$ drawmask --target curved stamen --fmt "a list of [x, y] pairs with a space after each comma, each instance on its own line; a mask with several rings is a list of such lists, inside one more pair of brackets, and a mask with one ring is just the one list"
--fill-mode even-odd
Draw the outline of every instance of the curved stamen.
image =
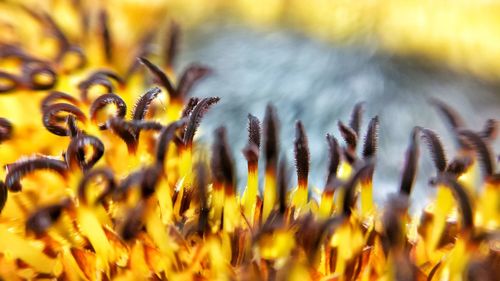
[[[103, 156], [104, 152], [104, 144], [96, 137], [84, 134], [80, 134], [73, 138], [68, 146], [66, 153], [66, 161], [69, 168], [72, 169], [78, 167], [85, 171], [93, 167], [99, 160]], [[92, 154], [89, 159], [85, 159], [85, 151], [87, 146], [92, 147]]]
[[[116, 107], [116, 112], [114, 118], [124, 118], [126, 114], [127, 107], [123, 99], [117, 95], [112, 93], [108, 93], [100, 96], [93, 102], [90, 108], [90, 118], [92, 122], [97, 122], [98, 115], [100, 111], [104, 109], [108, 105], [113, 103]], [[101, 130], [107, 129], [106, 124], [97, 124]]]
[[36, 171], [41, 170], [50, 170], [55, 172], [65, 177], [67, 172], [67, 164], [63, 161], [45, 157], [35, 157], [16, 162], [7, 166], [7, 174], [6, 178], [5, 183], [8, 189], [12, 192], [17, 192], [22, 190], [22, 186], [20, 182], [24, 176]]
[[86, 117], [84, 113], [77, 107], [73, 105], [64, 103], [58, 103], [47, 106], [42, 112], [43, 116], [43, 123], [47, 130], [58, 136], [68, 136], [69, 134], [68, 129], [58, 124], [56, 124], [61, 121], [60, 113], [65, 112], [74, 115], [76, 119], [82, 122], [86, 122]]
[[429, 129], [425, 128], [419, 128], [420, 132], [422, 133], [422, 137], [425, 141], [430, 151], [432, 159], [436, 168], [439, 173], [443, 173], [446, 169], [447, 165], [446, 155], [442, 144], [437, 134], [433, 131]]
[[370, 124], [369, 122], [367, 133], [365, 137], [364, 145], [362, 154], [364, 159], [368, 159], [374, 157], [377, 151], [378, 136], [379, 122], [378, 116], [375, 116], [375, 117], [371, 119]]
[[107, 168], [97, 168], [99, 169], [94, 169], [85, 174], [78, 187], [78, 194], [79, 200], [85, 204], [88, 203], [86, 194], [86, 190], [90, 182], [96, 178], [102, 178], [106, 183], [105, 187], [99, 196], [96, 197], [95, 204], [102, 203], [104, 199], [115, 191], [116, 187], [116, 183], [113, 172]]
[[198, 128], [205, 113], [209, 110], [211, 106], [217, 103], [221, 99], [218, 97], [207, 97], [209, 98], [204, 98], [196, 104], [196, 105], [189, 116], [189, 120], [185, 129], [183, 142], [185, 146], [190, 148], [192, 145], [193, 139], [197, 129]]

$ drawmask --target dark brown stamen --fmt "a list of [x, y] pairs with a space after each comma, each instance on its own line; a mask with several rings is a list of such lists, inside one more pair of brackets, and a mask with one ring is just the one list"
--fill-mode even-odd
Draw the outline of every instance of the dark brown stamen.
[[226, 189], [226, 194], [235, 194], [236, 188], [236, 179], [234, 167], [234, 162], [228, 142], [227, 137], [227, 132], [225, 127], [219, 127], [214, 133], [215, 140], [212, 146], [212, 154], [211, 165], [213, 177], [215, 182], [218, 183], [223, 184]]
[[177, 94], [179, 98], [184, 98], [188, 96], [195, 85], [204, 78], [212, 73], [212, 69], [208, 67], [201, 65], [195, 64], [191, 64], [193, 65], [188, 66], [186, 70], [182, 74], [177, 87]]
[[[119, 118], [124, 118], [126, 114], [127, 107], [123, 99], [117, 95], [112, 93], [108, 93], [100, 96], [93, 102], [90, 108], [90, 118], [93, 123], [97, 122], [98, 117], [98, 113], [108, 105], [113, 103], [116, 107], [116, 113], [114, 117]], [[99, 128], [102, 130], [106, 129], [106, 124], [98, 124]]]
[[218, 97], [207, 97], [209, 98], [204, 98], [200, 101], [198, 103], [194, 108], [190, 114], [188, 123], [185, 130], [184, 137], [183, 141], [185, 146], [189, 148], [193, 146], [192, 145], [193, 139], [197, 129], [198, 128], [203, 117], [205, 113], [209, 110], [211, 106], [217, 103], [221, 99]]
[[351, 128], [347, 126], [340, 121], [338, 121], [338, 127], [341, 134], [348, 147], [349, 151], [354, 152], [356, 151], [358, 137], [356, 132]]
[[63, 92], [57, 91], [50, 91], [48, 95], [43, 99], [41, 103], [41, 107], [42, 111], [44, 110], [56, 101], [59, 100], [63, 100], [68, 102], [74, 105], [78, 105], [79, 101], [74, 97], [70, 95]]
[[152, 29], [144, 35], [144, 36], [140, 41], [138, 49], [135, 55], [128, 68], [124, 77], [124, 80], [128, 81], [132, 75], [136, 73], [138, 71], [141, 64], [139, 60], [136, 58], [141, 57], [145, 57], [149, 56], [152, 52], [152, 50], [151, 46], [154, 39], [156, 35], [157, 31], [156, 29]]
[[368, 159], [374, 157], [376, 153], [377, 149], [378, 135], [379, 121], [378, 116], [374, 116], [376, 117], [372, 118], [368, 126], [367, 134], [366, 134], [364, 143], [363, 152], [362, 154], [364, 159]]
[[154, 165], [144, 169], [144, 172], [141, 184], [141, 195], [143, 199], [146, 199], [153, 195], [156, 190], [156, 187], [161, 175], [161, 170], [162, 172], [161, 166], [155, 165]]
[[142, 130], [151, 131], [159, 131], [165, 127], [161, 124], [161, 123], [153, 121], [146, 121], [142, 120], [138, 121], [134, 120], [132, 121], [126, 121], [126, 123], [130, 124], [130, 126], [139, 130], [144, 131]]
[[159, 87], [154, 87], [141, 96], [137, 102], [132, 113], [132, 119], [135, 120], [142, 120], [145, 118], [149, 108], [153, 100], [159, 95], [161, 91]]
[[126, 217], [126, 219], [120, 233], [120, 235], [125, 241], [129, 241], [135, 238], [139, 233], [142, 230], [143, 224], [142, 220], [145, 212], [146, 207], [145, 202], [141, 200], [136, 207], [131, 210]]
[[66, 122], [68, 127], [68, 133], [71, 138], [73, 138], [77, 136], [81, 131], [78, 127], [76, 123], [76, 119], [75, 119], [74, 115], [68, 115], [67, 118]]
[[125, 80], [117, 73], [114, 71], [107, 69], [101, 69], [96, 71], [91, 74], [89, 80], [92, 80], [98, 78], [112, 79], [120, 85], [124, 85], [125, 84]]
[[471, 158], [468, 156], [464, 156], [462, 157], [456, 158], [451, 161], [448, 165], [446, 171], [449, 174], [454, 175], [458, 177], [467, 171], [467, 169], [471, 166], [473, 162]]
[[243, 154], [248, 163], [249, 167], [256, 169], [258, 164], [259, 152], [259, 150], [257, 146], [253, 144], [247, 144], [247, 145], [242, 151]]
[[263, 130], [264, 140], [264, 151], [266, 167], [265, 168], [267, 172], [276, 172], [277, 167], [278, 163], [279, 143], [279, 122], [275, 107], [269, 104], [266, 108], [266, 111], [264, 119], [264, 126]]
[[289, 185], [290, 178], [289, 171], [287, 165], [287, 161], [285, 157], [283, 157], [280, 161], [277, 180], [278, 191], [279, 207], [279, 211], [283, 216], [285, 212], [288, 205], [287, 204], [287, 192]]
[[362, 117], [364, 110], [364, 102], [358, 102], [354, 107], [352, 111], [351, 116], [349, 123], [349, 126], [356, 134], [358, 137], [360, 134], [360, 130], [362, 121]]
[[178, 98], [178, 94], [172, 83], [165, 73], [156, 65], [151, 62], [147, 59], [143, 57], [137, 59], [153, 74], [153, 75], [157, 83], [164, 87], [167, 91], [171, 99], [175, 100]]
[[6, 186], [4, 182], [2, 181], [0, 181], [0, 215], [6, 203], [8, 196], [8, 191]]
[[156, 163], [161, 166], [165, 165], [165, 159], [167, 159], [168, 150], [170, 142], [172, 141], [175, 136], [176, 131], [180, 128], [182, 128], [186, 122], [186, 119], [182, 119], [172, 123], [166, 127], [161, 130], [158, 138], [156, 150]]
[[485, 124], [483, 129], [480, 133], [480, 136], [485, 139], [489, 141], [493, 141], [496, 139], [498, 132], [498, 124], [497, 120], [492, 119], [488, 119]]
[[[57, 75], [53, 69], [49, 65], [37, 63], [38, 64], [29, 64], [23, 67], [23, 78], [25, 86], [33, 90], [47, 90], [52, 88], [57, 82]], [[41, 76], [45, 78], [42, 80], [36, 79]]]
[[[73, 138], [68, 146], [66, 153], [66, 158], [67, 166], [71, 169], [78, 167], [85, 171], [93, 167], [99, 160], [103, 156], [104, 152], [104, 144], [96, 137], [84, 134], [80, 134]], [[87, 146], [92, 147], [92, 155], [86, 161], [85, 151]]]
[[496, 163], [491, 149], [487, 143], [485, 143], [483, 139], [477, 134], [469, 130], [462, 130], [458, 133], [467, 139], [473, 146], [477, 154], [483, 169], [484, 173], [488, 176], [493, 175], [496, 171], [495, 165]]
[[342, 211], [343, 215], [347, 217], [351, 215], [353, 209], [355, 204], [355, 193], [357, 184], [360, 179], [365, 177], [373, 173], [374, 163], [368, 162], [363, 166], [356, 171], [347, 182], [344, 187], [345, 189], [343, 202]]
[[75, 70], [82, 69], [87, 63], [87, 58], [83, 50], [83, 49], [78, 46], [72, 45], [71, 45], [66, 49], [60, 49], [55, 60], [59, 65], [63, 61], [64, 57], [73, 54], [73, 56], [77, 56], [78, 58], [78, 62], [74, 67], [74, 68], [68, 70]]
[[248, 114], [248, 144], [252, 144], [254, 145], [258, 148], [260, 148], [261, 140], [261, 131], [260, 122], [258, 118], [250, 114]]
[[7, 93], [12, 91], [16, 89], [23, 83], [21, 79], [15, 75], [7, 72], [0, 71], [0, 93]]
[[[43, 12], [41, 15], [37, 15], [38, 18], [44, 21], [44, 22], [49, 28], [51, 32], [54, 36], [59, 42], [59, 47], [61, 50], [65, 50], [70, 47], [70, 43], [68, 39], [60, 28], [51, 16], [47, 13]], [[31, 13], [32, 15], [36, 13], [37, 12], [33, 11]]]
[[405, 234], [403, 231], [403, 227], [401, 219], [407, 212], [408, 206], [408, 197], [395, 195], [390, 197], [387, 204], [386, 210], [383, 215], [384, 235], [384, 239], [388, 246], [386, 252], [390, 249], [395, 250], [400, 250], [404, 247], [405, 243]]
[[451, 177], [447, 176], [438, 176], [434, 183], [435, 185], [441, 184], [449, 187], [452, 191], [458, 203], [462, 216], [462, 230], [466, 232], [473, 229], [474, 225], [473, 220], [473, 213], [472, 209], [471, 200], [468, 195], [463, 186], [456, 181], [456, 180]]
[[58, 124], [59, 121], [66, 120], [66, 118], [62, 119], [60, 113], [65, 112], [74, 115], [76, 119], [82, 122], [86, 122], [86, 117], [84, 113], [77, 107], [73, 105], [64, 103], [57, 103], [46, 107], [42, 112], [43, 116], [43, 123], [47, 130], [58, 136], [68, 136], [69, 134], [68, 129]]
[[188, 101], [182, 112], [181, 117], [183, 118], [187, 118], [192, 112], [197, 104], [199, 103], [200, 99], [197, 97], [191, 97]]
[[405, 156], [405, 163], [403, 167], [402, 177], [400, 187], [400, 193], [410, 196], [415, 180], [418, 168], [418, 161], [420, 152], [419, 151], [418, 136], [419, 132], [419, 128], [414, 128], [411, 135], [410, 140]]
[[207, 191], [208, 183], [208, 172], [205, 164], [201, 163], [197, 163], [195, 166], [195, 170], [194, 189], [198, 195], [200, 206], [200, 210], [198, 224], [198, 233], [204, 233], [209, 231], [209, 213], [210, 211], [208, 201], [208, 189]]
[[104, 54], [107, 62], [110, 62], [112, 59], [112, 40], [110, 31], [109, 27], [109, 23], [108, 14], [105, 10], [101, 10], [99, 14], [99, 25], [102, 41]]
[[177, 56], [180, 40], [181, 31], [179, 26], [176, 22], [172, 21], [170, 25], [168, 36], [166, 37], [165, 48], [165, 65], [171, 68], [173, 67]]
[[116, 184], [113, 172], [108, 168], [98, 168], [92, 170], [85, 174], [78, 187], [78, 195], [79, 199], [82, 203], [86, 204], [88, 203], [86, 194], [86, 190], [91, 181], [97, 178], [103, 179], [106, 184], [103, 190], [99, 196], [97, 196], [95, 203], [97, 204], [102, 203], [105, 198], [110, 195], [115, 191]]
[[141, 184], [143, 182], [144, 174], [144, 169], [139, 169], [141, 170], [134, 171], [127, 175], [127, 177], [121, 181], [115, 190], [114, 194], [113, 195], [113, 199], [118, 201], [123, 200], [126, 196], [127, 193], [131, 187]]
[[13, 127], [11, 122], [5, 118], [0, 118], [0, 143], [1, 143], [7, 140], [11, 139]]
[[329, 150], [328, 168], [327, 172], [327, 176], [326, 185], [329, 185], [332, 181], [332, 180], [336, 178], [338, 169], [340, 164], [341, 150], [337, 140], [333, 135], [327, 134], [326, 139], [328, 144]]
[[[201, 100], [197, 97], [191, 97], [188, 101], [181, 113], [181, 118], [185, 118], [188, 119], [195, 107], [199, 102]], [[186, 129], [184, 126], [184, 128], [180, 134], [179, 136], [181, 139], [181, 143], [184, 138], [184, 137]]]
[[100, 75], [94, 75], [81, 82], [78, 86], [80, 93], [81, 99], [84, 101], [88, 101], [89, 99], [88, 93], [90, 88], [99, 85], [105, 88], [106, 92], [106, 93], [110, 93], [114, 91], [114, 87], [112, 83], [105, 77]]
[[297, 175], [299, 186], [307, 186], [308, 180], [310, 161], [310, 156], [307, 137], [303, 123], [300, 121], [296, 121], [296, 135], [294, 143], [295, 163]]
[[65, 208], [67, 208], [70, 200], [65, 200], [64, 202], [43, 207], [39, 209], [30, 215], [26, 222], [26, 230], [31, 231], [37, 235], [43, 235], [46, 231], [49, 228], [55, 223], [56, 223]]
[[107, 128], [108, 128], [125, 142], [128, 148], [129, 153], [135, 153], [137, 146], [137, 142], [138, 138], [136, 133], [138, 129], [130, 124], [124, 120], [120, 118], [112, 118], [107, 121]]
[[45, 157], [36, 157], [18, 161], [7, 166], [7, 174], [6, 178], [5, 183], [8, 189], [12, 192], [17, 192], [23, 190], [20, 182], [24, 176], [29, 174], [38, 170], [51, 170], [63, 176], [66, 176], [67, 170], [67, 164], [63, 161]]
[[429, 99], [430, 104], [434, 105], [445, 118], [447, 122], [451, 127], [454, 131], [455, 130], [466, 127], [465, 126], [465, 124], [463, 120], [457, 112], [452, 108], [445, 103], [435, 98], [430, 98], [432, 99]]
[[447, 166], [447, 162], [446, 157], [443, 146], [437, 134], [433, 131], [429, 129], [424, 128], [420, 128], [421, 133], [423, 138], [427, 144], [431, 154], [432, 159], [436, 168], [439, 173], [445, 172]]

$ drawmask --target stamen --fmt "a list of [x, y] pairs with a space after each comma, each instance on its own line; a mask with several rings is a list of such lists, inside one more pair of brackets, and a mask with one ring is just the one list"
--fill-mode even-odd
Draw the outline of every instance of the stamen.
[[493, 119], [488, 119], [485, 124], [483, 130], [479, 133], [481, 137], [489, 141], [493, 141], [496, 140], [498, 133], [498, 124], [497, 120]]
[[264, 151], [266, 166], [266, 171], [270, 171], [275, 172], [276, 170], [278, 156], [279, 150], [279, 121], [277, 116], [276, 109], [273, 105], [269, 105], [266, 107], [266, 111], [264, 119], [264, 130], [263, 128], [264, 136]]
[[298, 183], [300, 188], [307, 188], [310, 162], [310, 155], [308, 145], [308, 141], [304, 126], [301, 121], [296, 121], [296, 135], [294, 143], [295, 161]]
[[13, 74], [1, 71], [0, 72], [0, 93], [8, 93], [12, 91], [17, 89], [22, 83], [22, 79]]
[[161, 130], [158, 138], [156, 152], [156, 161], [157, 165], [164, 167], [168, 152], [169, 145], [175, 136], [176, 131], [180, 128], [182, 128], [187, 121], [184, 118], [180, 120], [172, 123], [166, 127]]
[[181, 32], [180, 27], [176, 22], [172, 21], [170, 24], [168, 36], [166, 36], [165, 49], [165, 65], [171, 68], [173, 68], [175, 61], [176, 60], [179, 47]]
[[290, 176], [288, 168], [287, 163], [286, 157], [282, 157], [280, 161], [278, 173], [278, 177], [277, 184], [279, 192], [278, 196], [279, 200], [279, 212], [283, 215], [284, 215], [288, 205], [287, 202], [287, 191], [289, 186]]
[[67, 201], [60, 203], [51, 205], [43, 207], [37, 210], [37, 211], [30, 215], [26, 222], [26, 229], [34, 233], [39, 236], [44, 234], [46, 230], [52, 226], [58, 220], [62, 213], [64, 209], [68, 207], [69, 201]]
[[225, 127], [219, 127], [214, 133], [215, 140], [212, 147], [212, 158], [211, 163], [212, 173], [214, 181], [224, 185], [226, 189], [226, 193], [235, 194], [236, 184], [236, 180], [234, 168], [234, 162], [229, 145], [227, 139], [227, 132]]
[[153, 75], [156, 81], [156, 83], [158, 83], [166, 89], [171, 99], [174, 100], [178, 98], [178, 93], [174, 87], [172, 83], [165, 73], [156, 65], [151, 62], [147, 59], [143, 57], [138, 58], [138, 59]]
[[344, 192], [344, 196], [342, 208], [342, 214], [347, 217], [351, 215], [355, 202], [355, 195], [356, 187], [360, 179], [368, 174], [373, 172], [374, 164], [369, 162], [354, 172], [354, 173], [344, 186], [345, 191]]
[[137, 149], [137, 142], [138, 138], [136, 133], [139, 129], [133, 126], [124, 120], [120, 118], [112, 118], [107, 121], [107, 127], [115, 134], [119, 137], [126, 143], [129, 153], [134, 153]]
[[161, 91], [158, 87], [155, 87], [149, 90], [138, 99], [132, 113], [132, 119], [135, 120], [142, 120], [145, 118], [149, 108], [153, 100], [159, 95]]
[[43, 123], [47, 130], [56, 135], [61, 136], [68, 136], [68, 129], [62, 126], [57, 124], [59, 117], [62, 112], [66, 112], [75, 116], [77, 120], [82, 122], [86, 122], [86, 117], [84, 113], [80, 109], [73, 105], [64, 103], [57, 103], [46, 107], [42, 112], [43, 116]]
[[347, 126], [340, 121], [338, 121], [338, 127], [343, 138], [347, 145], [347, 147], [350, 152], [354, 152], [356, 151], [358, 136], [356, 132], [351, 128]]
[[[84, 134], [80, 134], [73, 138], [68, 146], [66, 153], [66, 162], [69, 169], [74, 169], [72, 168], [78, 167], [85, 171], [91, 169], [99, 160], [103, 156], [104, 152], [104, 144], [96, 137]], [[92, 153], [91, 157], [87, 161], [85, 158], [85, 154], [86, 146], [92, 146]]]
[[5, 118], [0, 118], [0, 143], [1, 143], [7, 140], [11, 139], [12, 135], [13, 127], [11, 122]]
[[364, 143], [363, 152], [362, 154], [364, 159], [369, 159], [375, 156], [377, 149], [378, 135], [379, 121], [378, 116], [375, 116], [370, 122], [368, 126], [367, 134], [366, 134]]
[[74, 97], [70, 95], [63, 92], [57, 91], [50, 91], [48, 95], [43, 99], [41, 103], [41, 106], [42, 112], [56, 101], [59, 100], [63, 100], [68, 102], [74, 105], [79, 105], [79, 101]]
[[129, 241], [135, 238], [139, 233], [142, 229], [144, 224], [142, 220], [145, 212], [146, 207], [145, 203], [142, 199], [136, 207], [131, 210], [126, 217], [126, 221], [125, 221], [121, 231], [120, 230], [120, 235], [124, 241]]
[[[114, 104], [116, 107], [116, 111], [115, 118], [124, 118], [126, 114], [127, 107], [123, 99], [117, 95], [112, 93], [107, 93], [109, 94], [104, 94], [98, 97], [92, 104], [90, 108], [90, 118], [93, 123], [97, 122], [98, 115], [99, 111], [100, 111], [110, 104]], [[107, 129], [106, 124], [97, 124], [101, 130]]]
[[208, 174], [207, 169], [204, 163], [197, 163], [195, 166], [196, 175], [194, 181], [194, 189], [198, 195], [198, 198], [200, 203], [200, 207], [198, 223], [198, 233], [205, 233], [209, 231], [209, 213], [210, 211], [208, 201], [208, 189], [207, 191], [208, 183]]
[[420, 152], [419, 151], [418, 136], [420, 129], [417, 127], [412, 130], [409, 144], [405, 156], [405, 163], [403, 169], [400, 187], [400, 193], [410, 196], [415, 180], [418, 168], [418, 161]]
[[252, 144], [256, 146], [258, 148], [260, 148], [261, 140], [261, 133], [260, 122], [258, 118], [250, 114], [248, 114], [248, 144]]
[[356, 104], [355, 105], [352, 111], [351, 116], [349, 123], [349, 126], [356, 134], [358, 136], [360, 135], [360, 131], [364, 109], [364, 102], [360, 102]]
[[189, 116], [189, 120], [186, 127], [184, 134], [184, 138], [183, 140], [185, 147], [190, 148], [192, 147], [193, 140], [197, 129], [198, 128], [205, 113], [209, 110], [211, 106], [217, 103], [221, 99], [218, 97], [207, 97], [209, 98], [204, 98], [196, 104], [196, 105]]
[[2, 181], [0, 181], [0, 214], [1, 214], [4, 207], [7, 201], [8, 195], [8, 190], [4, 182]]
[[494, 155], [491, 151], [491, 149], [483, 140], [479, 135], [469, 130], [462, 130], [458, 133], [467, 139], [473, 146], [475, 150], [482, 165], [483, 171], [487, 176], [491, 176], [496, 172]]
[[467, 232], [473, 230], [474, 226], [473, 217], [473, 213], [470, 199], [464, 187], [460, 184], [454, 179], [448, 176], [440, 176], [436, 179], [435, 184], [437, 185], [441, 184], [450, 188], [452, 191], [458, 203], [462, 216], [462, 231]]
[[92, 170], [85, 174], [78, 187], [78, 195], [79, 199], [82, 203], [87, 204], [88, 202], [86, 194], [86, 190], [90, 182], [96, 178], [100, 178], [104, 180], [106, 184], [105, 187], [99, 196], [96, 197], [95, 204], [98, 204], [103, 202], [105, 198], [112, 194], [116, 188], [116, 184], [113, 172], [107, 168], [98, 168]]
[[326, 185], [328, 185], [336, 178], [338, 169], [340, 164], [341, 150], [337, 140], [334, 136], [328, 134], [327, 133], [326, 138], [328, 145], [329, 154], [328, 165], [328, 170], [326, 182]]
[[37, 63], [38, 64], [33, 64], [24, 65], [23, 70], [23, 78], [25, 86], [33, 90], [46, 90], [50, 89], [56, 85], [57, 81], [57, 75], [53, 69], [49, 65]]
[[190, 93], [193, 87], [200, 81], [204, 78], [209, 75], [213, 72], [211, 68], [201, 65], [193, 64], [188, 66], [186, 70], [182, 74], [177, 87], [177, 98], [185, 99]]
[[419, 127], [420, 132], [422, 133], [422, 137], [426, 142], [430, 151], [432, 159], [436, 168], [439, 173], [443, 173], [446, 169], [447, 163], [446, 157], [443, 146], [437, 134], [433, 131], [429, 129]]
[[108, 24], [108, 14], [105, 10], [101, 10], [99, 14], [99, 26], [101, 34], [103, 47], [103, 51], [107, 62], [111, 62], [112, 58], [112, 40], [110, 30]]
[[21, 160], [12, 164], [8, 165], [6, 178], [5, 183], [8, 189], [12, 192], [17, 192], [23, 190], [20, 182], [24, 176], [29, 174], [38, 170], [51, 170], [65, 177], [67, 172], [67, 164], [63, 161], [45, 157], [35, 157]]
[[445, 103], [435, 98], [431, 98], [430, 100], [429, 98], [429, 103], [435, 106], [443, 116], [454, 131], [462, 128], [465, 128], [465, 123], [459, 114], [452, 108]]

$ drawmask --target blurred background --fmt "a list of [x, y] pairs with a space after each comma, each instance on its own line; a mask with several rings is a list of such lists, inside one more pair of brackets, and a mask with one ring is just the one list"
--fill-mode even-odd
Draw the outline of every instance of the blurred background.
[[[473, 0], [424, 1], [410, 0], [232, 0], [152, 0], [145, 3], [139, 0], [81, 1], [20, 1], [47, 11], [72, 39], [78, 41], [81, 35], [76, 27], [80, 11], [96, 11], [95, 7], [108, 11], [110, 27], [116, 51], [130, 56], [137, 41], [151, 30], [163, 29], [173, 20], [182, 27], [179, 55], [174, 68], [178, 73], [191, 62], [199, 62], [214, 68], [214, 74], [202, 82], [192, 93], [196, 96], [221, 96], [221, 102], [211, 110], [202, 124], [201, 141], [211, 143], [213, 128], [222, 125], [227, 126], [240, 173], [239, 187], [244, 187], [245, 161], [240, 152], [246, 142], [247, 113], [252, 113], [262, 120], [266, 104], [271, 103], [277, 106], [281, 122], [282, 150], [293, 164], [294, 122], [299, 119], [304, 122], [309, 137], [312, 160], [311, 185], [322, 189], [326, 173], [326, 132], [338, 137], [337, 120], [348, 121], [354, 103], [365, 101], [364, 131], [370, 117], [380, 115], [380, 143], [375, 180], [375, 198], [381, 203], [388, 192], [396, 191], [410, 132], [416, 124], [436, 130], [443, 138], [450, 159], [456, 153], [449, 131], [435, 109], [427, 103], [428, 97], [435, 97], [447, 103], [461, 113], [472, 129], [479, 130], [488, 118], [499, 119], [500, 105], [500, 1]], [[422, 149], [421, 167], [415, 191], [413, 208], [420, 208], [433, 190], [427, 186], [427, 179], [433, 174], [427, 150]], [[0, 1], [0, 24], [13, 16], [5, 6], [13, 1]], [[120, 71], [128, 61], [117, 55], [113, 66]], [[33, 40], [37, 32], [27, 30], [26, 40]], [[161, 51], [161, 44], [153, 45], [153, 56]], [[12, 24], [27, 25], [21, 19]], [[9, 34], [2, 33], [3, 40], [8, 40]], [[498, 140], [494, 145], [499, 148]]]

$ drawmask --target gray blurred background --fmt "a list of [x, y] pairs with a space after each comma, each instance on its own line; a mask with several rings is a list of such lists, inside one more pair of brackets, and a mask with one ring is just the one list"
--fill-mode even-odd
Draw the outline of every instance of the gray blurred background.
[[[271, 103], [277, 106], [281, 124], [281, 149], [286, 154], [291, 168], [293, 163], [294, 122], [301, 119], [306, 126], [311, 153], [311, 165], [310, 184], [322, 189], [325, 181], [327, 154], [326, 133], [332, 133], [340, 139], [337, 127], [337, 120], [348, 121], [353, 105], [361, 100], [367, 102], [363, 123], [363, 139], [368, 120], [375, 115], [380, 115], [379, 151], [374, 183], [374, 196], [380, 205], [388, 193], [395, 192], [399, 185], [401, 169], [410, 132], [416, 124], [436, 130], [441, 135], [450, 159], [455, 154], [455, 148], [450, 134], [439, 114], [427, 102], [428, 97], [437, 97], [461, 112], [472, 129], [480, 129], [487, 118], [498, 118], [500, 106], [500, 86], [483, 82], [465, 74], [456, 73], [418, 58], [402, 58], [380, 53], [374, 45], [335, 45], [310, 39], [287, 30], [277, 31], [258, 31], [234, 24], [209, 23], [183, 33], [182, 48], [178, 64], [180, 70], [190, 62], [200, 62], [212, 67], [216, 72], [193, 91], [193, 96], [221, 96], [221, 102], [213, 107], [202, 122], [200, 138], [203, 142], [212, 143], [212, 130], [221, 125], [227, 126], [230, 140], [238, 166], [240, 190], [246, 183], [246, 163], [240, 151], [247, 142], [247, 114], [252, 113], [262, 120], [266, 104]], [[423, 206], [433, 191], [427, 184], [428, 178], [434, 174], [428, 150], [422, 149], [417, 185], [412, 195], [413, 201], [412, 209], [416, 210]], [[498, 140], [495, 144], [498, 152]]]

